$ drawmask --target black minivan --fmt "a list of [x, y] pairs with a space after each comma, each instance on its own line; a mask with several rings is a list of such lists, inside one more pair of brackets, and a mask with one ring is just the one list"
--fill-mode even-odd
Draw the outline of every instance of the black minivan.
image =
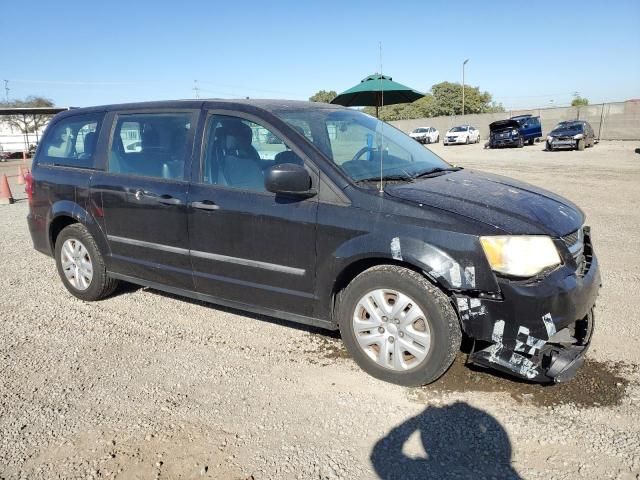
[[355, 362], [375, 377], [403, 385], [419, 385], [434, 381], [448, 369], [466, 336], [472, 344], [469, 361], [539, 383], [570, 380], [582, 363], [593, 332], [593, 308], [600, 286], [600, 274], [583, 213], [573, 203], [548, 191], [500, 176], [454, 167], [395, 128], [359, 111], [320, 103], [256, 100], [186, 100], [83, 108], [62, 112], [51, 121], [39, 146], [27, 185], [30, 207], [28, 222], [35, 249], [54, 257], [63, 284], [75, 296], [89, 302], [112, 294], [121, 280], [230, 307], [339, 331]]

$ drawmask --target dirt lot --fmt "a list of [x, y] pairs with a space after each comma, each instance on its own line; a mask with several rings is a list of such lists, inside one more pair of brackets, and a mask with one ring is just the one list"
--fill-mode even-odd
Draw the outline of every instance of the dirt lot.
[[[466, 367], [462, 353], [445, 377], [429, 387], [411, 389], [385, 384], [366, 375], [349, 359], [335, 335], [263, 317], [244, 314], [135, 287], [122, 288], [114, 297], [98, 303], [83, 303], [68, 295], [59, 280], [52, 260], [32, 250], [25, 220], [27, 205], [20, 187], [10, 178], [18, 204], [0, 208], [0, 479], [29, 478], [228, 478], [232, 479], [383, 478], [537, 478], [541, 479], [604, 478], [640, 479], [640, 156], [630, 142], [604, 142], [584, 152], [544, 152], [541, 145], [498, 151], [483, 150], [481, 145], [432, 147], [447, 160], [461, 166], [509, 175], [554, 190], [581, 205], [588, 217], [602, 269], [604, 286], [597, 307], [597, 328], [587, 364], [573, 383], [545, 388]], [[0, 165], [0, 171], [15, 175], [16, 162]]]

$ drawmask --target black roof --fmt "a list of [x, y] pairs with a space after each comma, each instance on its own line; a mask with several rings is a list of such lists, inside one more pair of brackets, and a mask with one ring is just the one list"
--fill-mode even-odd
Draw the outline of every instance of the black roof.
[[24, 115], [26, 114], [31, 115], [36, 114], [45, 115], [51, 115], [68, 110], [70, 108], [64, 107], [7, 107], [5, 108], [0, 108], [0, 116], [9, 115]]
[[236, 107], [242, 110], [248, 110], [252, 108], [264, 109], [270, 112], [281, 110], [317, 110], [321, 109], [338, 110], [343, 110], [347, 107], [324, 103], [294, 100], [272, 99], [196, 99], [174, 100], [141, 102], [93, 106], [89, 107], [75, 108], [60, 115], [64, 116], [73, 114], [121, 110], [152, 109], [166, 109], [203, 108], [201, 107], [213, 108]]

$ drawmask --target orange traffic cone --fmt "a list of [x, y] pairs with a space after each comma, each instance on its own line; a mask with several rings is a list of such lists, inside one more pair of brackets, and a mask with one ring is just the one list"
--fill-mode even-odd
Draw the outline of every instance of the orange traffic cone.
[[19, 166], [18, 169], [17, 185], [24, 185], [25, 183], [23, 168], [24, 167]]
[[13, 204], [14, 202], [11, 191], [9, 187], [8, 180], [6, 174], [3, 174], [0, 183], [0, 205]]

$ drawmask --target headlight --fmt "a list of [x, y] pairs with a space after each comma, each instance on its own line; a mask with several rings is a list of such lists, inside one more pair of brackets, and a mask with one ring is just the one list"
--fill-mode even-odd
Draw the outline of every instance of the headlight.
[[572, 137], [577, 140], [584, 138], [583, 137], [585, 136], [582, 134], [577, 134]]
[[550, 135], [547, 137], [547, 141], [552, 142], [553, 142], [554, 138], [554, 137]]
[[518, 134], [518, 130], [514, 129], [513, 129], [511, 133], [513, 136], [514, 134], [514, 136]]
[[561, 264], [558, 252], [551, 238], [547, 236], [482, 236], [480, 241], [488, 261], [493, 271], [516, 277], [531, 277], [550, 267]]

